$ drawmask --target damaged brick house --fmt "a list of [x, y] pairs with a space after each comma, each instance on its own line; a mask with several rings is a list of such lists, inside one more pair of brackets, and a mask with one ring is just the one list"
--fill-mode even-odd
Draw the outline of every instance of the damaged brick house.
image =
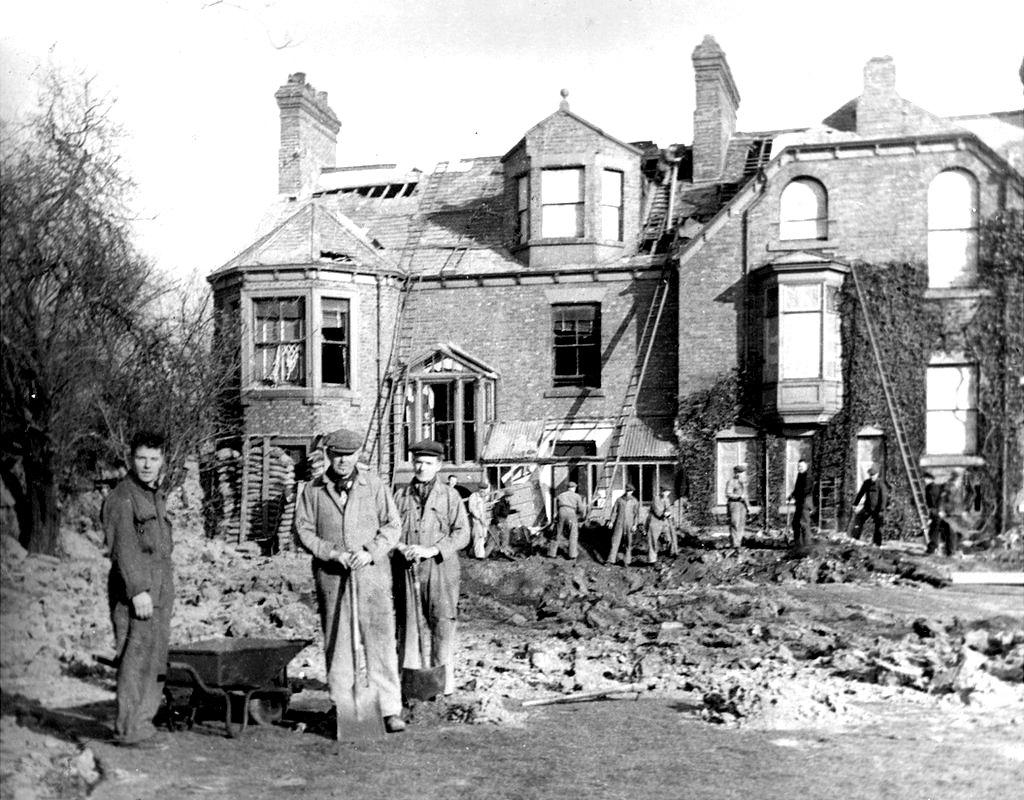
[[[872, 60], [865, 71], [865, 92], [816, 128], [748, 134], [735, 131], [739, 95], [722, 51], [709, 36], [692, 53], [697, 81], [693, 144], [660, 148], [652, 142], [623, 142], [571, 111], [565, 93], [556, 111], [532, 127], [504, 155], [443, 162], [427, 172], [390, 164], [337, 167], [335, 157], [339, 121], [326, 100], [297, 72], [275, 94], [281, 112], [280, 195], [256, 242], [210, 276], [217, 309], [236, 320], [241, 355], [239, 449], [258, 439], [302, 459], [318, 433], [343, 425], [366, 429], [368, 462], [398, 480], [408, 474], [407, 443], [427, 435], [446, 444], [450, 471], [470, 483], [485, 475], [493, 486], [515, 486], [521, 524], [540, 524], [549, 515], [552, 496], [574, 478], [591, 505], [602, 506], [629, 482], [646, 502], [663, 486], [710, 513], [721, 509], [725, 476], [739, 460], [750, 467], [755, 496], [771, 498], [769, 483], [785, 481], [801, 452], [817, 459], [817, 440], [844, 403], [841, 319], [837, 296], [855, 260], [927, 262], [933, 303], [972, 302], [979, 220], [1004, 206], [1021, 206], [1020, 152], [985, 142], [1000, 136], [1019, 145], [1020, 113], [943, 121], [897, 97], [891, 60]], [[927, 367], [928, 407], [904, 410], [928, 418], [928, 450], [915, 456], [916, 464], [976, 466], [976, 368], [956, 353], [935, 353]], [[711, 387], [732, 369], [743, 373], [745, 403], [732, 421], [711, 434], [710, 464], [687, 466], [689, 442], [677, 443], [677, 400]], [[852, 477], [869, 461], [898, 466], [885, 419], [865, 419], [848, 442]], [[693, 480], [693, 469], [711, 471], [710, 481]], [[780, 444], [776, 466], [764, 460]]]

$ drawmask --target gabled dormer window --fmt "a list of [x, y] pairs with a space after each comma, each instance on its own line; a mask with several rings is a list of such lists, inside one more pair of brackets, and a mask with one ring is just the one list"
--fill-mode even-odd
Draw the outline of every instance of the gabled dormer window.
[[583, 180], [584, 170], [580, 168], [558, 168], [541, 170], [541, 237], [546, 238], [582, 238], [584, 234], [584, 191]]

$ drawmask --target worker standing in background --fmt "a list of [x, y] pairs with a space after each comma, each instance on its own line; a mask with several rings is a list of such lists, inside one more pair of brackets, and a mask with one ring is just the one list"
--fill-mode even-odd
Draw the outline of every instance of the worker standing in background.
[[678, 556], [678, 544], [675, 531], [670, 518], [671, 505], [670, 500], [670, 490], [663, 488], [652, 501], [647, 519], [648, 559], [650, 563], [657, 563], [660, 540], [663, 534], [667, 535], [669, 540], [669, 551], [672, 556]]
[[559, 545], [564, 535], [568, 541], [568, 560], [576, 560], [578, 556], [579, 522], [585, 516], [586, 507], [582, 497], [577, 492], [577, 483], [569, 480], [566, 490], [558, 494], [555, 499], [556, 517], [554, 528], [554, 534], [548, 549], [548, 557], [553, 558], [557, 556]]
[[[443, 444], [432, 440], [423, 440], [410, 446], [414, 475], [410, 482], [396, 491], [395, 498], [402, 520], [401, 538], [395, 550], [394, 563], [396, 575], [395, 594], [399, 623], [399, 646], [402, 668], [420, 669], [439, 666], [445, 666], [445, 695], [452, 695], [455, 687], [454, 661], [455, 657], [457, 614], [461, 571], [458, 554], [470, 541], [470, 530], [465, 508], [457, 491], [436, 479], [444, 454]], [[421, 645], [416, 632], [429, 637], [432, 664], [421, 664]], [[419, 633], [415, 602], [423, 609], [428, 631]]]
[[499, 499], [494, 503], [492, 510], [491, 531], [498, 542], [497, 550], [500, 555], [511, 557], [511, 525], [509, 518], [513, 512], [510, 499], [515, 492], [510, 488], [506, 488]]
[[635, 490], [633, 486], [627, 484], [624, 494], [617, 499], [613, 507], [610, 523], [612, 530], [612, 537], [607, 564], [614, 565], [617, 559], [619, 547], [624, 534], [626, 538], [626, 544], [624, 554], [624, 566], [629, 566], [631, 562], [633, 534], [638, 525], [639, 513], [639, 504], [635, 496]]
[[793, 489], [788, 498], [794, 505], [794, 510], [792, 522], [793, 540], [793, 547], [798, 549], [809, 545], [810, 517], [813, 506], [812, 490], [813, 484], [806, 459], [800, 458], [797, 464], [797, 473]]
[[878, 546], [882, 545], [883, 516], [887, 500], [885, 487], [882, 482], [878, 480], [878, 469], [872, 465], [868, 470], [866, 478], [862, 484], [854, 500], [855, 509], [860, 506], [856, 513], [852, 532], [853, 538], [860, 539], [862, 527], [867, 520], [871, 519], [873, 526], [873, 545]]
[[733, 477], [728, 480], [725, 487], [729, 525], [729, 529], [732, 546], [737, 549], [741, 547], [749, 508], [748, 487], [746, 476], [746, 466], [741, 464], [733, 467]]
[[943, 486], [935, 481], [934, 476], [931, 472], [925, 472], [923, 476], [925, 485], [925, 502], [929, 520], [927, 539], [926, 554], [932, 554], [938, 549], [939, 541], [940, 521], [938, 511]]
[[478, 559], [485, 559], [488, 553], [487, 544], [487, 537], [486, 498], [490, 488], [486, 481], [480, 481], [477, 486], [477, 491], [470, 495], [467, 501], [468, 520], [470, 525], [471, 539], [474, 557]]

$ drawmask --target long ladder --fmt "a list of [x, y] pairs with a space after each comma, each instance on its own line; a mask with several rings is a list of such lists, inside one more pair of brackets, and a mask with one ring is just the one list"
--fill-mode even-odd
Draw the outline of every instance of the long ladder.
[[598, 482], [598, 488], [610, 493], [621, 464], [621, 445], [626, 427], [636, 408], [636, 402], [645, 377], [657, 329], [670, 293], [671, 273], [667, 265], [663, 270], [648, 311], [638, 344], [638, 356], [630, 377], [608, 446], [607, 458], [603, 465], [600, 478]]
[[859, 303], [862, 310], [868, 336], [896, 437], [897, 444], [910, 487], [912, 499], [921, 532], [927, 536], [929, 523], [923, 483], [918, 466], [911, 452], [906, 432], [895, 396], [884, 368], [869, 309], [858, 274], [856, 264], [851, 264], [850, 269]]
[[[440, 162], [426, 179], [420, 201], [418, 211], [407, 233], [406, 243], [399, 265], [400, 269], [404, 274], [391, 344], [382, 374], [382, 383], [378, 390], [377, 399], [364, 440], [364, 450], [368, 451], [367, 460], [372, 463], [376, 457], [378, 470], [383, 471], [385, 455], [381, 447], [381, 432], [386, 416], [392, 407], [401, 369], [409, 354], [416, 328], [413, 298], [422, 275], [412, 271], [412, 263], [427, 223], [426, 216], [437, 195], [442, 176], [447, 170], [448, 162]], [[401, 434], [399, 417], [399, 429], [395, 431], [393, 418], [387, 458], [388, 478], [393, 475], [400, 448]]]

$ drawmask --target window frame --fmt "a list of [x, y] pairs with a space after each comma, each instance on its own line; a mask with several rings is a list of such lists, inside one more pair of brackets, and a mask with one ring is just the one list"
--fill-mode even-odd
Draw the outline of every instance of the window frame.
[[[552, 387], [557, 388], [572, 387], [582, 389], [600, 389], [602, 380], [601, 345], [601, 302], [584, 302], [582, 303], [552, 303], [550, 307], [551, 311], [551, 375]], [[557, 339], [558, 333], [556, 326], [559, 320], [557, 315], [560, 310], [570, 308], [579, 309], [588, 308], [593, 310], [592, 327], [590, 335], [591, 341], [580, 344], [578, 331], [575, 334], [577, 341], [573, 343], [559, 343]], [[571, 374], [558, 372], [559, 362], [559, 350], [575, 349], [576, 353], [575, 361], [578, 372]], [[581, 352], [593, 350], [593, 369], [580, 371], [585, 359], [581, 357]]]
[[[928, 455], [952, 457], [962, 456], [966, 457], [978, 455], [980, 366], [977, 362], [961, 361], [944, 361], [929, 363], [926, 368], [925, 431], [926, 451]], [[933, 374], [941, 370], [952, 370], [967, 371], [971, 378], [969, 390], [968, 406], [961, 409], [958, 405], [959, 399], [954, 399], [952, 406], [935, 406], [929, 385]], [[964, 437], [964, 447], [960, 450], [950, 450], [938, 449], [934, 447], [937, 430], [932, 428], [934, 414], [953, 415], [955, 419], [961, 413], [965, 417], [962, 422]]]
[[[599, 210], [601, 230], [601, 238], [606, 241], [624, 242], [624, 210], [625, 176], [624, 170], [604, 167], [601, 170], [601, 197]], [[609, 203], [606, 194], [606, 177], [614, 174], [618, 179], [618, 198], [616, 203]], [[614, 210], [616, 219], [614, 236], [609, 236], [606, 227], [606, 210]]]
[[[442, 372], [412, 375], [406, 385], [405, 394], [401, 398], [402, 460], [407, 460], [408, 447], [413, 442], [427, 437], [445, 443], [445, 462], [453, 464], [479, 463], [487, 424], [493, 420], [493, 409], [487, 406], [493, 402], [496, 381], [490, 377], [475, 373], [446, 373]], [[424, 387], [445, 386], [451, 395], [450, 418], [425, 420], [422, 403]], [[467, 417], [466, 403], [467, 397], [466, 384], [472, 384], [472, 406]], [[437, 434], [439, 424], [451, 427], [451, 437]]]
[[[319, 377], [320, 385], [326, 388], [334, 388], [351, 389], [353, 380], [352, 363], [352, 298], [344, 296], [335, 296], [331, 294], [322, 294], [318, 298], [319, 302], [320, 324], [317, 345], [320, 357], [320, 370]], [[344, 303], [344, 337], [341, 341], [329, 340], [324, 336], [324, 330], [328, 327], [323, 323], [326, 311], [325, 304], [329, 302], [335, 302]], [[329, 348], [341, 349], [343, 369], [345, 378], [344, 382], [327, 381], [324, 376], [325, 359]]]
[[526, 245], [530, 238], [530, 211], [531, 207], [530, 196], [531, 184], [529, 171], [516, 177], [517, 214], [516, 219], [516, 245]]
[[[780, 241], [827, 241], [829, 236], [829, 204], [828, 191], [822, 182], [813, 177], [805, 175], [795, 177], [786, 184], [779, 195], [779, 213], [778, 220]], [[788, 209], [795, 203], [794, 194], [803, 186], [813, 194], [816, 205], [814, 216], [787, 216]], [[813, 235], [806, 234], [813, 230]], [[787, 202], [787, 193], [790, 198]]]
[[[544, 239], [565, 239], [576, 240], [585, 238], [586, 232], [586, 168], [582, 165], [565, 165], [554, 167], [543, 167], [540, 171], [540, 237]], [[545, 175], [575, 172], [578, 178], [576, 199], [570, 202], [565, 201], [547, 202], [545, 195]], [[572, 234], [556, 233], [549, 232], [548, 227], [549, 223], [545, 212], [549, 209], [562, 209], [570, 207], [574, 208], [576, 213], [576, 232]]]
[[[928, 288], [944, 289], [973, 287], [977, 285], [980, 251], [980, 186], [977, 176], [968, 170], [958, 167], [941, 170], [931, 179], [927, 191], [927, 242]], [[947, 176], [957, 176], [963, 178], [970, 196], [969, 209], [959, 208], [959, 213], [966, 211], [967, 225], [950, 225], [943, 217], [958, 215], [947, 208], [940, 208], [940, 199], [937, 195], [937, 187], [941, 188], [940, 181], [948, 180]], [[951, 239], [954, 243], [962, 237], [964, 257], [963, 264], [950, 271], [949, 264], [940, 261], [940, 253], [944, 256], [953, 250], [947, 242]]]
[[[309, 300], [308, 293], [282, 291], [250, 298], [249, 318], [252, 324], [246, 338], [249, 342], [247, 387], [254, 390], [305, 390], [311, 388], [312, 378], [309, 367], [309, 322], [308, 318]], [[265, 370], [259, 366], [262, 353], [286, 344], [298, 345], [300, 376], [299, 382], [266, 383], [264, 378]], [[258, 315], [260, 303], [276, 303], [278, 314], [277, 320], [279, 338], [283, 333], [282, 325], [285, 317], [281, 316], [281, 306], [289, 302], [297, 302], [300, 308], [300, 315], [294, 319], [300, 320], [301, 328], [301, 335], [295, 338], [261, 339], [262, 324]]]
[[[749, 504], [751, 510], [759, 510], [760, 480], [763, 462], [763, 442], [758, 436], [730, 431], [723, 431], [715, 437], [715, 486], [714, 505], [724, 510], [727, 504], [725, 486], [732, 474], [732, 468], [741, 463], [747, 467]], [[736, 446], [735, 459], [722, 462], [722, 447], [730, 445]], [[741, 444], [743, 448], [743, 461], [739, 460]], [[728, 466], [728, 471], [723, 470], [723, 466]]]

